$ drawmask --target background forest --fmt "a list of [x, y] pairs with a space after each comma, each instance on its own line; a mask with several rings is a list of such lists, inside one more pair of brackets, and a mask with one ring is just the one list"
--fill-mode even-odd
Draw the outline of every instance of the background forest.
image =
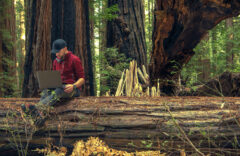
[[[85, 47], [89, 53], [78, 53], [81, 59], [88, 55], [88, 61], [83, 61], [84, 63], [88, 62], [88, 66], [92, 66], [92, 75], [89, 69], [90, 74], [89, 83], [92, 87], [86, 95], [95, 95], [99, 96], [104, 95], [108, 90], [112, 95], [116, 91], [117, 85], [123, 70], [129, 67], [129, 62], [135, 57], [129, 52], [127, 55], [126, 51], [133, 51], [136, 49], [142, 49], [146, 55], [146, 60], [142, 59], [143, 64], [149, 64], [153, 43], [152, 45], [154, 0], [149, 0], [139, 1], [139, 4], [133, 4], [143, 13], [136, 17], [142, 20], [143, 24], [136, 24], [138, 29], [142, 31], [139, 33], [142, 39], [139, 43], [142, 47], [138, 47], [128, 48], [126, 43], [123, 43], [124, 46], [111, 42], [110, 38], [114, 38], [110, 30], [115, 31], [114, 27], [109, 27], [113, 23], [118, 23], [116, 24], [126, 35], [129, 31], [118, 17], [119, 13], [125, 7], [115, 1], [101, 0], [89, 0], [89, 4], [83, 4], [88, 6], [89, 20], [86, 24], [89, 30], [89, 37], [90, 47]], [[30, 87], [36, 85], [33, 77], [26, 78], [27, 71], [30, 66], [27, 62], [31, 59], [29, 51], [35, 48], [37, 52], [33, 54], [35, 58], [39, 58], [41, 64], [41, 51], [50, 51], [51, 42], [49, 42], [48, 47], [44, 47], [40, 46], [42, 41], [40, 39], [30, 40], [31, 32], [36, 31], [33, 35], [37, 35], [37, 32], [45, 28], [35, 27], [32, 31], [32, 20], [34, 14], [31, 10], [34, 3], [38, 7], [38, 2], [29, 0], [6, 0], [0, 2], [0, 93], [0, 97], [27, 97], [37, 95], [33, 90], [23, 91], [26, 86], [23, 82], [27, 80]], [[202, 84], [212, 78], [226, 71], [239, 72], [240, 68], [239, 56], [240, 42], [240, 16], [226, 19], [220, 23], [213, 29], [209, 31], [194, 50], [195, 54], [189, 62], [184, 66], [180, 76], [182, 83], [185, 87], [194, 88], [194, 86]], [[43, 17], [47, 17], [47, 9], [44, 5], [49, 6], [47, 1], [41, 4], [46, 13]], [[47, 18], [42, 18], [42, 25], [49, 25]], [[44, 69], [50, 68], [51, 64], [50, 56], [47, 61], [49, 62]], [[70, 48], [76, 46], [70, 44]], [[33, 67], [33, 70], [40, 70]], [[49, 37], [47, 32], [45, 37]], [[53, 18], [52, 23], [56, 22]], [[116, 33], [115, 37], [120, 34]], [[76, 24], [79, 21], [75, 20]], [[142, 9], [140, 6], [144, 6]], [[63, 25], [62, 29], [65, 29]], [[84, 43], [89, 41], [83, 41]], [[115, 41], [120, 42], [121, 40]], [[67, 36], [64, 37], [71, 38]]]

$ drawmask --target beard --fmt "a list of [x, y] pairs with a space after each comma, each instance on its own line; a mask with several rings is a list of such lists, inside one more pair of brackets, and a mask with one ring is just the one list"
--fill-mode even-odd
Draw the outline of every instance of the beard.
[[56, 57], [57, 62], [59, 63], [64, 61], [65, 55], [65, 54], [61, 57]]

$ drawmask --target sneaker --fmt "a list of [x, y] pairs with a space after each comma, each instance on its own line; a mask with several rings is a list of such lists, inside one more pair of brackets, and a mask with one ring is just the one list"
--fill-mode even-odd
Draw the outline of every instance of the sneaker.
[[21, 105], [21, 109], [26, 115], [30, 115], [29, 110], [29, 104], [25, 104], [27, 105], [23, 104]]
[[22, 104], [21, 107], [22, 110], [26, 115], [31, 116], [32, 120], [33, 118], [34, 124], [35, 126], [39, 128], [43, 126], [44, 126], [46, 119], [47, 118], [43, 118], [43, 117], [36, 107], [35, 105], [26, 104]]
[[41, 117], [39, 118], [34, 121], [34, 125], [39, 128], [43, 127], [45, 125], [46, 119], [47, 118], [43, 118]]

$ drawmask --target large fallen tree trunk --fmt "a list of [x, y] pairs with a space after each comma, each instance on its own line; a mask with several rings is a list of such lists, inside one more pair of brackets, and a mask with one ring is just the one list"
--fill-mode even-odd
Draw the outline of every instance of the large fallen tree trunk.
[[230, 97], [240, 96], [240, 83], [239, 85], [240, 78], [240, 74], [238, 73], [224, 72], [224, 73], [210, 80], [205, 84], [198, 88], [194, 94], [194, 95], [201, 96], [232, 96]]
[[203, 84], [196, 86], [194, 86], [198, 88], [194, 91], [193, 89], [186, 88], [181, 91], [180, 90], [179, 96], [207, 96], [232, 97], [239, 97], [240, 95], [240, 74], [238, 73], [232, 73], [227, 71], [223, 73], [222, 74], [211, 79], [207, 82]]
[[[199, 148], [203, 152], [208, 153], [212, 150], [205, 150], [208, 148], [213, 148], [219, 152], [231, 152], [231, 150], [237, 151], [240, 146], [239, 142], [240, 131], [238, 113], [239, 115], [240, 98], [226, 97], [219, 98], [207, 97], [166, 97], [150, 98], [144, 97], [140, 98], [118, 97], [87, 97], [83, 98], [78, 98], [56, 107], [46, 124], [47, 126], [39, 130], [34, 129], [28, 121], [22, 118], [19, 104], [26, 103], [36, 104], [39, 99], [0, 99], [0, 143], [6, 146], [1, 146], [0, 151], [4, 151], [8, 143], [14, 143], [13, 138], [17, 141], [21, 141], [24, 146], [28, 141], [30, 145], [45, 145], [46, 142], [55, 144], [72, 145], [78, 140], [82, 139], [86, 139], [91, 136], [99, 137], [103, 140], [111, 147], [128, 151], [137, 150], [163, 150], [186, 149], [186, 151], [195, 151], [187, 140], [187, 136], [196, 148]], [[222, 148], [232, 148], [228, 150]]]

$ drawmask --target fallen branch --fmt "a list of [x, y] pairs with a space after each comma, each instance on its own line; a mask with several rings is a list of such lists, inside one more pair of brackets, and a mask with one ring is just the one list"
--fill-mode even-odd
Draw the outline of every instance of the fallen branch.
[[194, 150], [199, 154], [203, 156], [205, 156], [202, 152], [198, 150], [192, 142], [188, 137], [181, 127], [179, 125], [175, 120], [175, 119], [171, 112], [169, 108], [166, 104], [165, 102], [165, 106], [167, 110], [172, 118], [173, 121], [175, 125], [183, 136]]

